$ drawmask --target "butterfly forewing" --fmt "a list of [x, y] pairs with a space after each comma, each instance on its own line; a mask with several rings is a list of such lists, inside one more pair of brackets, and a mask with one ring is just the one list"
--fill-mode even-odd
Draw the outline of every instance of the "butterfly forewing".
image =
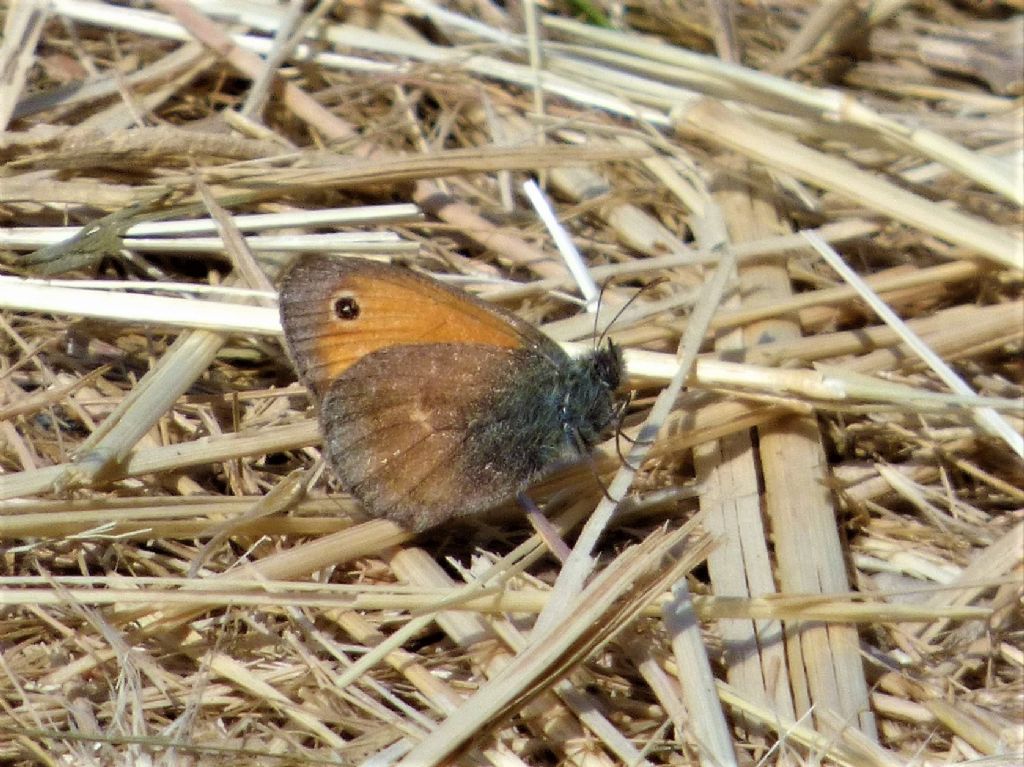
[[498, 310], [466, 294], [406, 270], [355, 258], [337, 260], [312, 255], [301, 258], [287, 275], [281, 291], [281, 316], [288, 348], [304, 382], [320, 397], [334, 380], [359, 359], [379, 349], [399, 345], [433, 343], [477, 343], [509, 348], [552, 344], [533, 327], [514, 316]]

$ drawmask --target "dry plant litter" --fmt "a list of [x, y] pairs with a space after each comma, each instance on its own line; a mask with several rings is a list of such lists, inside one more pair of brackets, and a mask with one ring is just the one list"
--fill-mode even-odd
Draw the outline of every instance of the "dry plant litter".
[[[4, 0], [0, 61], [0, 763], [16, 765], [253, 764], [431, 765], [1017, 764], [1024, 760], [1022, 283], [1024, 5], [1018, 0], [815, 2], [345, 2]], [[432, 272], [515, 310], [568, 346], [589, 346], [602, 331], [625, 350], [633, 396], [619, 433], [584, 464], [554, 473], [530, 492], [572, 550], [531, 532], [515, 506], [414, 538], [385, 520], [368, 520], [323, 469], [315, 420], [281, 348], [275, 282], [294, 255], [309, 250], [391, 259]], [[587, 282], [603, 287], [599, 315], [591, 313]]]

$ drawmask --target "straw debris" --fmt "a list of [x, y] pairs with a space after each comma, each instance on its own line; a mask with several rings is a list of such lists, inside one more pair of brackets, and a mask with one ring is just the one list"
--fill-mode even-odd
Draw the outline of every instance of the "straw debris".
[[[0, 762], [13, 765], [250, 764], [429, 765], [1013, 764], [1022, 762], [1024, 499], [1022, 13], [1020, 0], [985, 3], [497, 3], [293, 3], [76, 0], [12, 0], [3, 6], [0, 81]], [[282, 349], [274, 292], [284, 268], [301, 251], [363, 254], [419, 267], [516, 311], [568, 346], [589, 347], [601, 333], [625, 350], [632, 394], [618, 433], [586, 463], [554, 472], [529, 492], [549, 520], [532, 532], [517, 504], [418, 536], [365, 514], [322, 466], [316, 420]], [[578, 251], [603, 295], [596, 319], [565, 261]]]

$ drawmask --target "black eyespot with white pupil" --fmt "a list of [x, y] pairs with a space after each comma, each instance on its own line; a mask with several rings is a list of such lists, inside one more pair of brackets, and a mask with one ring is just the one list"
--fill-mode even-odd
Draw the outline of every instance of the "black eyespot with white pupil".
[[350, 295], [342, 295], [335, 298], [333, 304], [333, 312], [335, 317], [341, 320], [349, 321], [355, 319], [359, 316], [361, 309], [359, 304], [355, 297]]

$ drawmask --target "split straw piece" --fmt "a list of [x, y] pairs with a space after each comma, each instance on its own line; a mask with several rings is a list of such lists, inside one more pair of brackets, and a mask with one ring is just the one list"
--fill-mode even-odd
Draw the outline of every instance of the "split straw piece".
[[680, 114], [677, 126], [680, 131], [733, 150], [771, 168], [783, 171], [807, 183], [836, 192], [883, 215], [924, 231], [986, 257], [1004, 267], [1020, 271], [1024, 266], [1024, 239], [989, 222], [947, 207], [912, 193], [878, 176], [865, 171], [849, 161], [815, 150], [775, 130], [760, 126], [720, 102], [708, 99]]
[[832, 88], [818, 88], [673, 45], [652, 45], [641, 36], [593, 26], [549, 14], [544, 17], [544, 25], [571, 36], [584, 45], [605, 54], [611, 51], [623, 51], [644, 60], [674, 68], [681, 75], [705, 79], [704, 93], [713, 93], [727, 84], [743, 95], [742, 100], [776, 108], [786, 114], [799, 114], [809, 110], [817, 114], [819, 120], [863, 128], [908, 150], [930, 158], [1019, 204], [1024, 200], [1019, 182], [1006, 167], [939, 134], [920, 126], [913, 127], [880, 113], [843, 91]]

